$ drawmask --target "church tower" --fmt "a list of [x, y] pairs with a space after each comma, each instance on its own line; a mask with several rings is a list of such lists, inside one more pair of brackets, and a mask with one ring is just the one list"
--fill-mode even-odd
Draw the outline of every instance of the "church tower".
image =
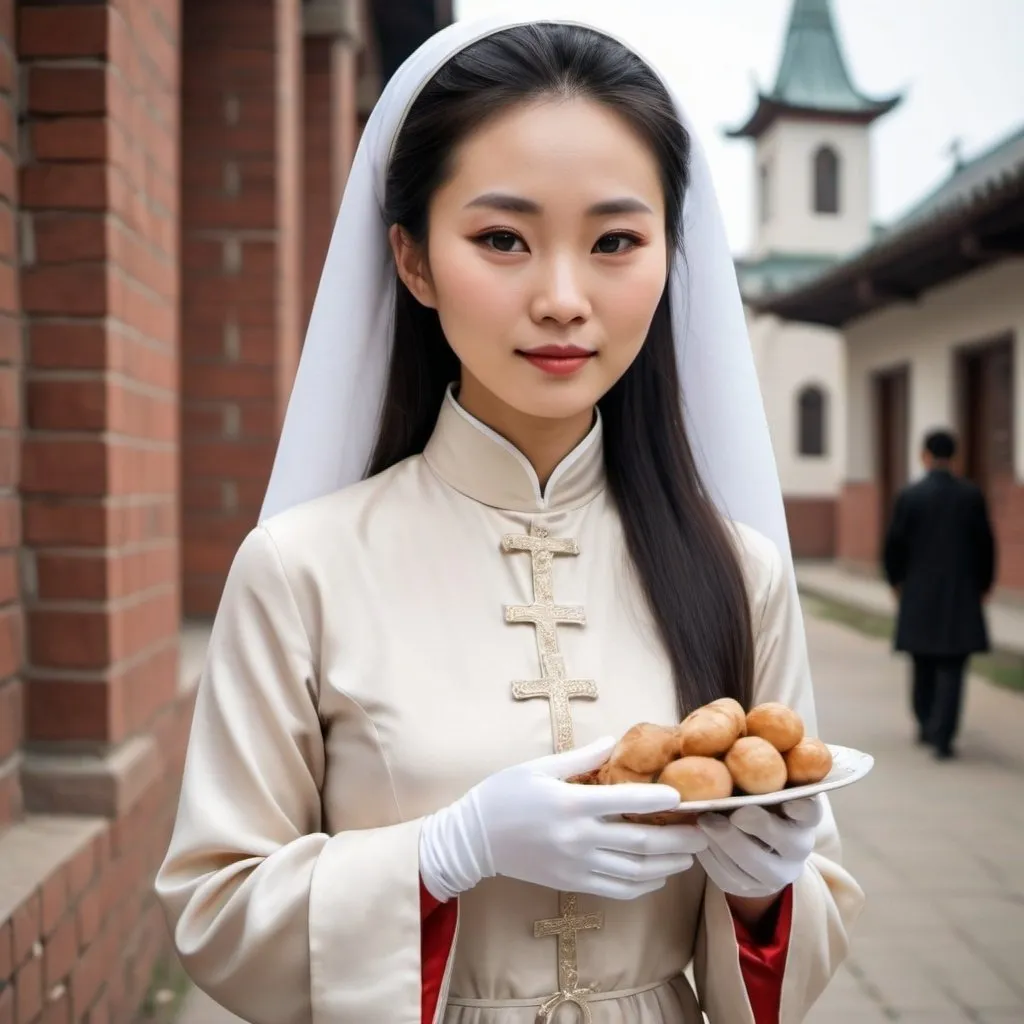
[[736, 262], [737, 276], [746, 305], [749, 332], [784, 495], [793, 550], [796, 557], [829, 558], [835, 553], [837, 499], [845, 473], [846, 429], [846, 373], [842, 337], [830, 329], [781, 321], [755, 312], [750, 301], [787, 289], [825, 269], [830, 264], [869, 243], [872, 235], [870, 180], [870, 126], [899, 103], [899, 96], [876, 100], [861, 93], [850, 79], [828, 0], [794, 0], [775, 86], [768, 92], [758, 92], [755, 108], [744, 124], [727, 135], [754, 141], [756, 173], [755, 221], [751, 251]]
[[900, 96], [874, 100], [860, 92], [850, 78], [828, 0], [794, 0], [782, 58], [774, 86], [769, 93], [758, 92], [755, 110], [743, 125], [727, 133], [730, 137], [753, 139], [756, 157], [756, 191], [753, 259], [773, 254], [791, 254], [809, 257], [837, 257], [867, 244], [871, 237], [870, 154], [869, 125], [898, 105]]

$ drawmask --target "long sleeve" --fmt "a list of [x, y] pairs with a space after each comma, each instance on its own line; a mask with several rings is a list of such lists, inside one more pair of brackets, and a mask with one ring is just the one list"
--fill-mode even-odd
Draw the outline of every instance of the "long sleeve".
[[884, 573], [891, 587], [899, 587], [906, 579], [908, 551], [907, 553], [908, 535], [907, 525], [908, 509], [908, 502], [905, 494], [901, 494], [896, 500], [891, 520], [887, 528], [883, 544], [883, 553], [882, 557]]
[[975, 525], [974, 530], [979, 591], [984, 594], [990, 590], [995, 580], [996, 564], [995, 542], [986, 501], [982, 492], [978, 491], [975, 504]]
[[[815, 848], [802, 875], [792, 887], [791, 915], [778, 1015], [779, 1024], [800, 1024], [848, 952], [850, 932], [864, 905], [863, 891], [841, 864], [841, 849], [835, 821], [826, 798], [825, 813], [817, 833]], [[816, 715], [802, 615], [795, 581], [775, 546], [759, 535], [743, 531], [757, 563], [769, 565], [764, 581], [755, 585], [753, 599], [756, 651], [754, 702], [779, 701], [798, 710], [810, 735], [817, 735]], [[735, 924], [724, 894], [709, 881], [706, 887], [703, 918], [697, 944], [695, 975], [703, 1007], [712, 1024], [773, 1024], [772, 1018], [755, 1017], [746, 985], [752, 970], [743, 968]]]
[[326, 771], [314, 652], [273, 539], [264, 527], [246, 537], [231, 568], [213, 630], [192, 726], [177, 817], [170, 846], [156, 879], [156, 891], [171, 925], [177, 951], [192, 980], [225, 1007], [254, 1024], [412, 1024], [421, 1020], [422, 991], [418, 848], [420, 820], [329, 835], [323, 829], [320, 788]]

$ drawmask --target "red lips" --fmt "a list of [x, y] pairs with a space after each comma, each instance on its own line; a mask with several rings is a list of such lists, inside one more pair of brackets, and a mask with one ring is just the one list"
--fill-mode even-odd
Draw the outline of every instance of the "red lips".
[[523, 355], [554, 358], [573, 358], [588, 357], [594, 354], [589, 350], [571, 345], [566, 346], [548, 345], [523, 351]]
[[571, 345], [567, 346], [548, 345], [518, 352], [530, 363], [547, 374], [558, 376], [569, 376], [579, 371], [595, 353], [589, 350]]

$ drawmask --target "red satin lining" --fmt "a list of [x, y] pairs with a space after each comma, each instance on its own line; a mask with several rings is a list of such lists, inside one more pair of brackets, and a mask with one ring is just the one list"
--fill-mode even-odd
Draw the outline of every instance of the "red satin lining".
[[779, 1020], [783, 979], [785, 970], [792, 922], [793, 896], [791, 885], [782, 894], [774, 913], [776, 918], [772, 934], [764, 941], [759, 941], [742, 922], [734, 918], [735, 933], [739, 947], [739, 958], [741, 970], [756, 1024], [778, 1024]]
[[453, 900], [443, 903], [435, 899], [420, 881], [422, 991], [421, 1014], [422, 1024], [431, 1024], [434, 1018], [448, 960], [454, 940], [457, 915], [457, 901]]

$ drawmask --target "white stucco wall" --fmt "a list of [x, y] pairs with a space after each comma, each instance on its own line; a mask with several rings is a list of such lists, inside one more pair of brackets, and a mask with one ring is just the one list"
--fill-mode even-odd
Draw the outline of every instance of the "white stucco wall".
[[956, 428], [955, 357], [959, 347], [993, 339], [1010, 331], [1015, 335], [1014, 368], [1014, 456], [1017, 481], [1024, 481], [1024, 260], [1015, 259], [979, 271], [926, 294], [918, 303], [892, 306], [854, 322], [846, 330], [848, 427], [847, 475], [850, 480], [867, 481], [874, 475], [873, 375], [879, 371], [908, 364], [910, 371], [908, 461], [912, 474], [919, 472], [918, 452], [925, 432], [936, 427]]
[[[754, 182], [757, 189], [760, 166], [769, 165], [770, 215], [766, 222], [761, 222], [759, 201], [754, 204], [754, 257], [770, 252], [839, 255], [858, 249], [871, 240], [870, 180], [870, 131], [863, 126], [778, 120], [758, 141], [755, 153]], [[829, 145], [838, 153], [840, 161], [840, 198], [838, 214], [815, 214], [814, 209], [814, 156], [821, 145]]]
[[[748, 316], [748, 326], [783, 491], [788, 497], [836, 497], [845, 477], [847, 415], [846, 406], [845, 365], [841, 335], [833, 331], [805, 325], [786, 323], [769, 316], [752, 317]], [[826, 429], [826, 454], [817, 458], [798, 455], [798, 394], [808, 384], [820, 385], [827, 396]]]

